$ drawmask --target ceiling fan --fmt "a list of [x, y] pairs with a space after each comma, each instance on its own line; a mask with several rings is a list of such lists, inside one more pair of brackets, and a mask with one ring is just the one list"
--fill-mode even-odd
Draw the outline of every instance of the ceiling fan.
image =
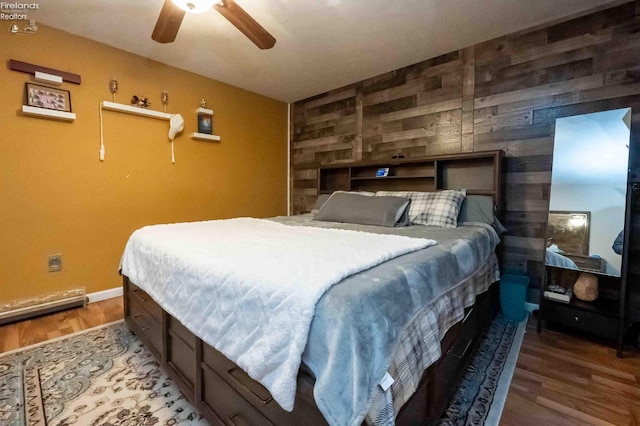
[[206, 11], [213, 7], [248, 38], [261, 49], [270, 49], [275, 45], [276, 41], [274, 37], [270, 34], [233, 0], [165, 0], [152, 35], [152, 39], [160, 43], [170, 43], [174, 41], [186, 12], [197, 13], [201, 13]]

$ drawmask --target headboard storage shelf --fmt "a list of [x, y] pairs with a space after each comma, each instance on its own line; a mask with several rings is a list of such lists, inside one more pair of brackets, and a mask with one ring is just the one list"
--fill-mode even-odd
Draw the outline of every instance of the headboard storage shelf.
[[496, 184], [495, 180], [493, 158], [475, 158], [474, 161], [460, 160], [453, 159], [440, 162], [442, 163], [438, 169], [438, 174], [439, 188], [445, 189], [466, 188], [472, 188], [477, 191], [486, 190], [492, 192]]
[[[349, 191], [377, 191], [384, 190], [431, 191], [447, 189], [467, 189], [468, 194], [493, 196], [500, 211], [502, 204], [502, 174], [503, 150], [427, 157], [415, 159], [393, 159], [386, 162], [382, 161], [344, 164], [319, 167], [318, 173], [318, 193], [330, 193], [338, 190]], [[388, 176], [376, 177], [377, 171], [382, 168], [389, 168]]]
[[331, 193], [338, 190], [349, 191], [350, 189], [350, 167], [340, 166], [342, 167], [328, 167], [321, 170], [318, 175], [319, 179], [319, 193]]
[[[401, 190], [406, 189], [420, 191], [429, 191], [435, 189], [435, 163], [432, 161], [423, 161], [407, 162], [398, 164], [396, 159], [395, 162], [383, 165], [379, 164], [356, 166], [351, 168], [351, 190], [360, 191], [395, 190]], [[380, 168], [389, 168], [387, 176], [377, 177], [376, 174]]]

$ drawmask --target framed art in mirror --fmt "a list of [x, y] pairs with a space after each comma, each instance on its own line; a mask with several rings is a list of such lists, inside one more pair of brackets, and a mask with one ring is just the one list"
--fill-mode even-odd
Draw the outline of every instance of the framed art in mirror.
[[555, 244], [560, 251], [568, 254], [589, 255], [589, 238], [590, 212], [586, 211], [579, 211], [575, 212], [567, 211], [550, 211], [547, 246], [551, 246]]

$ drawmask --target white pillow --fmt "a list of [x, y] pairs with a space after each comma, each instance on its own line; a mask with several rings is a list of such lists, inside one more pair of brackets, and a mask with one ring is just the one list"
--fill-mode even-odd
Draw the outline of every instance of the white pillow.
[[466, 196], [466, 190], [444, 190], [436, 192], [389, 191], [378, 191], [375, 196], [392, 196], [410, 198], [411, 202], [409, 209], [409, 221], [413, 224], [418, 224], [452, 228], [457, 227], [457, 219], [462, 203]]

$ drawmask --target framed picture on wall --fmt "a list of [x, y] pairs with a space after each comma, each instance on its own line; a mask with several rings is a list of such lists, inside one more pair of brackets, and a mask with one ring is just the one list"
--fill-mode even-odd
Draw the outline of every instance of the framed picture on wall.
[[212, 122], [212, 116], [208, 114], [199, 113], [198, 116], [198, 133], [207, 134], [211, 134], [213, 133]]
[[71, 112], [71, 105], [70, 92], [66, 90], [39, 85], [31, 83], [25, 83], [26, 100], [26, 104], [30, 106], [67, 112]]

